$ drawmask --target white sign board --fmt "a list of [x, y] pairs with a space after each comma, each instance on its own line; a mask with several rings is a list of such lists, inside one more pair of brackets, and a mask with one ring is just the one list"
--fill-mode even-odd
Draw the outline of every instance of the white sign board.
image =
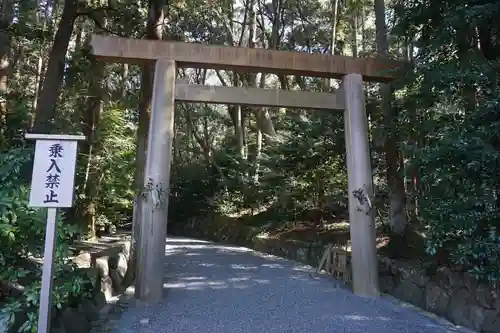
[[77, 141], [61, 140], [37, 140], [34, 159], [29, 206], [36, 207], [48, 207], [52, 208], [71, 207], [73, 202], [74, 180], [77, 150]]
[[36, 144], [32, 177], [29, 206], [36, 207], [47, 207], [47, 219], [44, 252], [44, 261], [42, 271], [42, 282], [40, 294], [38, 325], [38, 333], [50, 333], [52, 301], [51, 302], [54, 258], [55, 254], [57, 221], [57, 207], [71, 207], [73, 199], [74, 180], [78, 140], [85, 140], [85, 136], [38, 134], [29, 133], [25, 135], [26, 139], [36, 139]]

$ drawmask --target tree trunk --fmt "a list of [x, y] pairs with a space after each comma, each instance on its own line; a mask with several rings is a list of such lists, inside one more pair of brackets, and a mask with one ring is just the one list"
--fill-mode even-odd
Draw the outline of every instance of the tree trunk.
[[[480, 50], [484, 57], [493, 64], [498, 64], [498, 60], [500, 59], [500, 43], [498, 42], [500, 35], [500, 22], [495, 23], [493, 17], [489, 17], [480, 24], [478, 31], [478, 41], [480, 48]], [[491, 144], [495, 147], [497, 151], [500, 151], [500, 135], [497, 131], [490, 140]], [[498, 72], [490, 79], [491, 91], [494, 92], [498, 90]], [[496, 208], [500, 210], [500, 182], [497, 181], [495, 185], [496, 199]], [[485, 122], [491, 121], [493, 123], [498, 122], [498, 113], [491, 112]]]
[[[0, 143], [2, 143], [6, 142], [4, 135], [4, 131], [6, 127], [7, 107], [8, 79], [9, 64], [11, 48], [11, 39], [6, 29], [10, 26], [13, 13], [13, 2], [10, 0], [4, 0], [0, 14]], [[0, 145], [0, 149], [3, 147]]]
[[330, 54], [333, 55], [335, 54], [336, 39], [337, 33], [337, 24], [338, 10], [339, 0], [332, 0], [332, 9], [331, 16], [332, 14], [331, 21], [331, 37]]
[[[237, 149], [239, 155], [242, 160], [246, 160], [244, 141], [244, 134], [241, 120], [242, 118], [242, 107], [239, 105], [229, 105], [228, 110], [233, 124], [236, 141]], [[241, 86], [241, 82], [240, 82], [238, 74], [234, 72], [233, 86], [237, 87]]]
[[[43, 42], [40, 46], [37, 65], [37, 70], [35, 78], [34, 91], [34, 96], [32, 106], [32, 115], [36, 114], [36, 110], [39, 96], [40, 95], [43, 83], [43, 77], [42, 75], [47, 65], [45, 57], [44, 59], [45, 52], [44, 45]], [[52, 32], [55, 30], [56, 21], [55, 14], [53, 17], [52, 13], [55, 13], [57, 9], [55, 6], [58, 3], [54, 0], [50, 1], [50, 0], [46, 2], [44, 10], [44, 16], [40, 15], [38, 18], [39, 22], [42, 26], [43, 30], [48, 26], [48, 30]], [[31, 118], [31, 123], [29, 124], [29, 128], [32, 128], [34, 118]]]
[[242, 108], [240, 105], [236, 106], [235, 115], [235, 123], [234, 121], [235, 134], [237, 141], [237, 146], [239, 155], [242, 160], [246, 159], [245, 149], [244, 134], [244, 130], [242, 126]]
[[[99, 166], [96, 160], [96, 156], [99, 152], [100, 144], [100, 139], [97, 134], [97, 128], [102, 112], [104, 104], [103, 98], [105, 97], [103, 83], [105, 71], [105, 63], [92, 56], [91, 62], [90, 77], [89, 96], [87, 100], [87, 104], [83, 118], [83, 133], [89, 139], [82, 143], [80, 151], [85, 160], [86, 172], [84, 187], [85, 198], [83, 212], [83, 225], [87, 239], [92, 239], [96, 237], [96, 230], [97, 196], [99, 179], [100, 175], [99, 170]], [[94, 18], [101, 27], [105, 27], [105, 20], [102, 12], [95, 14]], [[94, 32], [98, 34], [103, 32], [96, 23]], [[89, 44], [87, 40], [87, 47]]]
[[360, 7], [361, 15], [361, 48], [363, 53], [366, 54], [368, 50], [367, 51], [366, 44], [367, 46], [366, 39], [366, 11], [364, 6], [365, 5], [361, 3]]
[[[92, 30], [88, 31], [89, 27], [86, 23], [86, 17], [80, 17], [79, 19], [75, 20], [74, 27], [75, 32], [73, 37], [74, 41], [72, 44], [74, 45], [73, 54], [77, 54], [79, 55], [83, 54], [82, 51], [86, 46], [85, 44], [88, 38], [87, 35], [92, 32]], [[75, 64], [75, 66], [71, 67], [66, 71], [65, 76], [64, 82], [66, 87], [71, 88], [75, 88], [76, 86], [79, 74], [78, 73], [80, 69], [78, 64]]]
[[[332, 0], [331, 3], [332, 8], [331, 13], [331, 27], [330, 27], [331, 37], [329, 51], [330, 56], [335, 54], [335, 52], [336, 40], [338, 8], [339, 0]], [[325, 91], [329, 91], [331, 87], [333, 80], [326, 77], [325, 82]]]
[[236, 145], [239, 156], [243, 161], [246, 157], [245, 152], [244, 139], [244, 135], [241, 121], [242, 117], [242, 106], [228, 106], [229, 111], [233, 124], [234, 129], [234, 133], [236, 140]]
[[[401, 165], [401, 155], [398, 150], [396, 143], [398, 139], [396, 134], [397, 128], [397, 110], [391, 106], [391, 100], [392, 90], [390, 84], [380, 84], [380, 92], [382, 99], [382, 105], [384, 112], [385, 134], [386, 134], [384, 146], [387, 171], [387, 180], [389, 188], [389, 207], [390, 217], [389, 224], [393, 233], [403, 235], [407, 225], [407, 218], [405, 212], [405, 198], [404, 181], [399, 172]], [[377, 50], [378, 55], [383, 58], [388, 58], [388, 48], [387, 29], [385, 19], [385, 7], [384, 0], [375, 0], [374, 4], [375, 14]]]
[[359, 50], [358, 43], [358, 19], [359, 13], [357, 8], [357, 4], [355, 4], [356, 8], [353, 8], [352, 17], [352, 29], [351, 33], [352, 33], [351, 39], [352, 55], [354, 57], [358, 57]]
[[[258, 184], [259, 180], [260, 162], [262, 154], [262, 147], [263, 137], [262, 132], [259, 125], [256, 129], [256, 142], [254, 158], [254, 163], [252, 173], [252, 180], [254, 184]], [[262, 72], [260, 80], [259, 88], [264, 89], [265, 86], [266, 74]], [[267, 110], [263, 108], [262, 111], [267, 113]], [[259, 121], [257, 118], [257, 122]]]
[[[254, 108], [254, 114], [256, 118], [256, 122], [259, 129], [266, 138], [272, 140], [276, 139], [276, 134], [273, 123], [267, 108], [260, 108]], [[282, 0], [272, 0], [272, 8], [273, 12], [272, 17], [272, 25], [271, 38], [269, 41], [269, 49], [278, 49], [280, 36], [279, 32], [280, 28], [280, 12], [282, 9]], [[254, 13], [252, 17], [252, 23], [250, 38], [250, 43], [249, 47], [253, 48], [257, 46], [255, 45], [256, 35], [256, 13]], [[248, 84], [251, 86], [256, 87], [256, 75], [252, 75], [252, 84]], [[267, 74], [262, 73], [264, 80]], [[261, 43], [265, 44], [264, 39]]]
[[[408, 157], [410, 161], [410, 166], [408, 169], [408, 176], [409, 180], [404, 182], [409, 190], [407, 193], [410, 193], [411, 201], [408, 201], [406, 208], [408, 212], [408, 219], [413, 222], [418, 222], [419, 212], [419, 203], [418, 199], [420, 178], [416, 157], [416, 153], [414, 153]], [[421, 146], [420, 142], [421, 135], [418, 130], [423, 127], [422, 116], [417, 113], [417, 106], [412, 103], [407, 106], [410, 118], [409, 141], [412, 146], [416, 149]], [[412, 51], [413, 53], [413, 44], [411, 38], [407, 37], [405, 41], [403, 53], [405, 61], [409, 63], [413, 63]]]
[[[140, 229], [138, 224], [143, 222], [139, 220], [141, 208], [141, 201], [139, 199], [144, 187], [144, 172], [149, 125], [151, 101], [153, 88], [154, 70], [154, 64], [151, 63], [143, 65], [141, 79], [141, 95], [139, 105], [139, 123], [137, 133], [136, 160], [136, 166], [135, 183], [136, 193], [132, 225], [132, 243], [127, 271], [122, 284], [123, 287], [127, 287], [135, 280], [136, 260], [136, 248], [143, 245], [135, 243], [141, 238], [137, 233]], [[147, 39], [152, 39], [161, 40], [163, 33], [164, 7], [169, 4], [164, 0], [149, 0], [148, 18], [146, 31]]]
[[63, 79], [65, 63], [65, 57], [72, 34], [75, 20], [78, 12], [78, 0], [66, 0], [64, 6], [62, 15], [50, 54], [45, 77], [36, 108], [34, 125], [32, 130], [36, 133], [47, 133], [51, 131], [51, 123], [54, 119], [56, 114], [56, 106], [61, 85]]
[[129, 69], [128, 64], [122, 64], [121, 80], [120, 84], [119, 93], [120, 93], [119, 97], [123, 100], [126, 96], [127, 88], [126, 90], [127, 79], [128, 81]]

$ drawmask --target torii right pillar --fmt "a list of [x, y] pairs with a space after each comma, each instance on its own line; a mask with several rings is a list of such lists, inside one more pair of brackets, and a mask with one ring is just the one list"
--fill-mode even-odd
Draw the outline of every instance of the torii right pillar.
[[376, 297], [380, 295], [379, 288], [378, 265], [376, 249], [376, 232], [374, 216], [372, 208], [373, 188], [373, 178], [372, 174], [366, 110], [363, 88], [363, 77], [359, 74], [349, 74], [344, 76], [342, 86], [345, 109], [344, 115], [348, 179], [348, 194], [351, 248], [351, 260], [353, 287], [353, 291], [356, 295], [366, 297]]

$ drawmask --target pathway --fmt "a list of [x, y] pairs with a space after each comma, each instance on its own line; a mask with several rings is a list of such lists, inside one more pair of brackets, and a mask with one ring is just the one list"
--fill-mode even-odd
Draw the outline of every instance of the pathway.
[[[294, 262], [257, 253], [249, 249], [217, 244], [185, 238], [169, 238], [167, 243], [166, 294], [165, 300], [155, 306], [132, 305], [113, 321], [109, 331], [116, 333], [251, 333], [344, 333], [448, 333], [469, 331], [444, 324], [411, 309], [403, 307], [386, 298], [375, 300], [359, 298], [327, 276], [314, 277], [310, 276], [311, 268]], [[147, 325], [140, 324], [141, 319], [150, 319]]]

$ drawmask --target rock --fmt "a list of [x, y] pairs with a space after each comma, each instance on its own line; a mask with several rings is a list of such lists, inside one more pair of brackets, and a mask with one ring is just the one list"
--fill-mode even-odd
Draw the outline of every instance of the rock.
[[497, 314], [500, 314], [500, 291], [497, 289], [496, 289], [491, 292], [491, 295], [494, 300], [494, 309], [495, 309]]
[[389, 265], [390, 274], [395, 276], [399, 274], [399, 270], [396, 263], [395, 262], [391, 260], [389, 263], [390, 267]]
[[391, 294], [394, 292], [395, 284], [394, 277], [392, 276], [387, 275], [385, 276], [381, 276], [379, 279], [380, 290], [385, 293], [387, 293]]
[[74, 258], [73, 261], [79, 268], [90, 268], [91, 266], [91, 257], [90, 253], [86, 252], [83, 252]]
[[103, 293], [107, 302], [110, 300], [113, 294], [113, 282], [109, 275], [108, 257], [101, 257], [96, 259], [95, 265], [98, 272], [97, 282], [95, 288]]
[[474, 298], [465, 287], [457, 291], [452, 297], [449, 304], [448, 309], [448, 315], [452, 322], [458, 325], [464, 326], [468, 328], [477, 330], [482, 324], [485, 318], [485, 312], [483, 308], [478, 306], [475, 302]]
[[297, 260], [303, 263], [308, 263], [308, 252], [307, 248], [299, 248], [297, 251]]
[[471, 329], [472, 328], [478, 332], [481, 328], [486, 317], [486, 309], [478, 305], [472, 305], [469, 309], [469, 317], [471, 321], [472, 325]]
[[477, 279], [473, 274], [466, 272], [463, 275], [463, 279], [465, 287], [466, 287], [471, 294], [475, 294], [474, 293], [477, 288], [479, 284], [478, 280]]
[[285, 258], [291, 259], [292, 260], [296, 260], [297, 258], [297, 248], [293, 245], [295, 244], [289, 244], [285, 247], [284, 252], [285, 250]]
[[123, 279], [123, 275], [120, 274], [117, 270], [111, 269], [109, 273], [109, 276], [112, 282], [112, 288], [115, 293], [121, 293], [121, 286]]
[[95, 267], [96, 267], [99, 273], [99, 277], [107, 277], [109, 274], [108, 258], [106, 257], [101, 257], [96, 259]]
[[110, 301], [113, 295], [113, 282], [109, 275], [108, 276], [102, 277], [100, 280], [100, 291], [105, 295], [106, 301]]
[[128, 260], [130, 255], [131, 247], [131, 241], [127, 241], [123, 243], [123, 248], [122, 252], [125, 257], [126, 260]]
[[142, 318], [140, 321], [140, 326], [148, 326], [150, 323], [150, 319], [148, 318]]
[[446, 289], [457, 290], [463, 288], [465, 284], [464, 283], [463, 275], [457, 272], [453, 272], [450, 268], [446, 267], [441, 267], [437, 270], [435, 278], [438, 284], [439, 285]]
[[481, 327], [481, 331], [479, 332], [486, 333], [496, 333], [500, 332], [500, 315], [494, 310], [487, 310], [485, 313], [485, 319], [482, 324]]
[[413, 265], [406, 263], [398, 261], [394, 261], [393, 266], [395, 269], [396, 274], [399, 274], [403, 280], [410, 280], [414, 283], [421, 287], [425, 286], [429, 279], [425, 274], [424, 269], [418, 266]]
[[279, 246], [273, 247], [271, 247], [269, 252], [273, 255], [281, 257], [286, 257], [286, 252], [282, 247], [282, 246], [277, 245]]
[[127, 269], [128, 264], [127, 259], [127, 258], [124, 253], [120, 253], [115, 256], [109, 258], [108, 261], [109, 269], [118, 270], [120, 274], [124, 275]]
[[486, 287], [484, 284], [479, 284], [476, 288], [475, 290], [471, 291], [471, 293], [475, 295], [475, 298], [480, 305], [486, 308], [490, 309], [494, 309], [495, 307], [495, 299], [493, 293], [491, 289]]
[[123, 254], [120, 253], [119, 255], [118, 262], [117, 270], [119, 274], [123, 277], [124, 277], [128, 268], [128, 261], [127, 257]]
[[317, 266], [323, 254], [325, 248], [316, 246], [311, 248], [309, 256], [309, 263], [314, 266]]
[[417, 306], [420, 306], [423, 300], [423, 290], [416, 284], [410, 280], [403, 280], [394, 290], [392, 294], [396, 297], [402, 300], [410, 303]]
[[430, 277], [426, 276], [425, 271], [422, 267], [414, 267], [412, 273], [411, 280], [419, 286], [421, 287], [425, 287], [428, 283], [429, 282], [429, 278]]
[[390, 258], [383, 256], [378, 256], [378, 263], [379, 271], [379, 275], [392, 275], [391, 272], [392, 263]]
[[425, 309], [433, 313], [440, 315], [445, 315], [447, 310], [448, 305], [450, 300], [450, 296], [448, 292], [447, 292], [442, 288], [432, 283], [430, 283], [426, 286], [425, 291], [424, 303], [423, 305]]
[[109, 257], [108, 262], [108, 266], [110, 270], [113, 270], [117, 268], [118, 264], [118, 254], [117, 256], [113, 256]]

